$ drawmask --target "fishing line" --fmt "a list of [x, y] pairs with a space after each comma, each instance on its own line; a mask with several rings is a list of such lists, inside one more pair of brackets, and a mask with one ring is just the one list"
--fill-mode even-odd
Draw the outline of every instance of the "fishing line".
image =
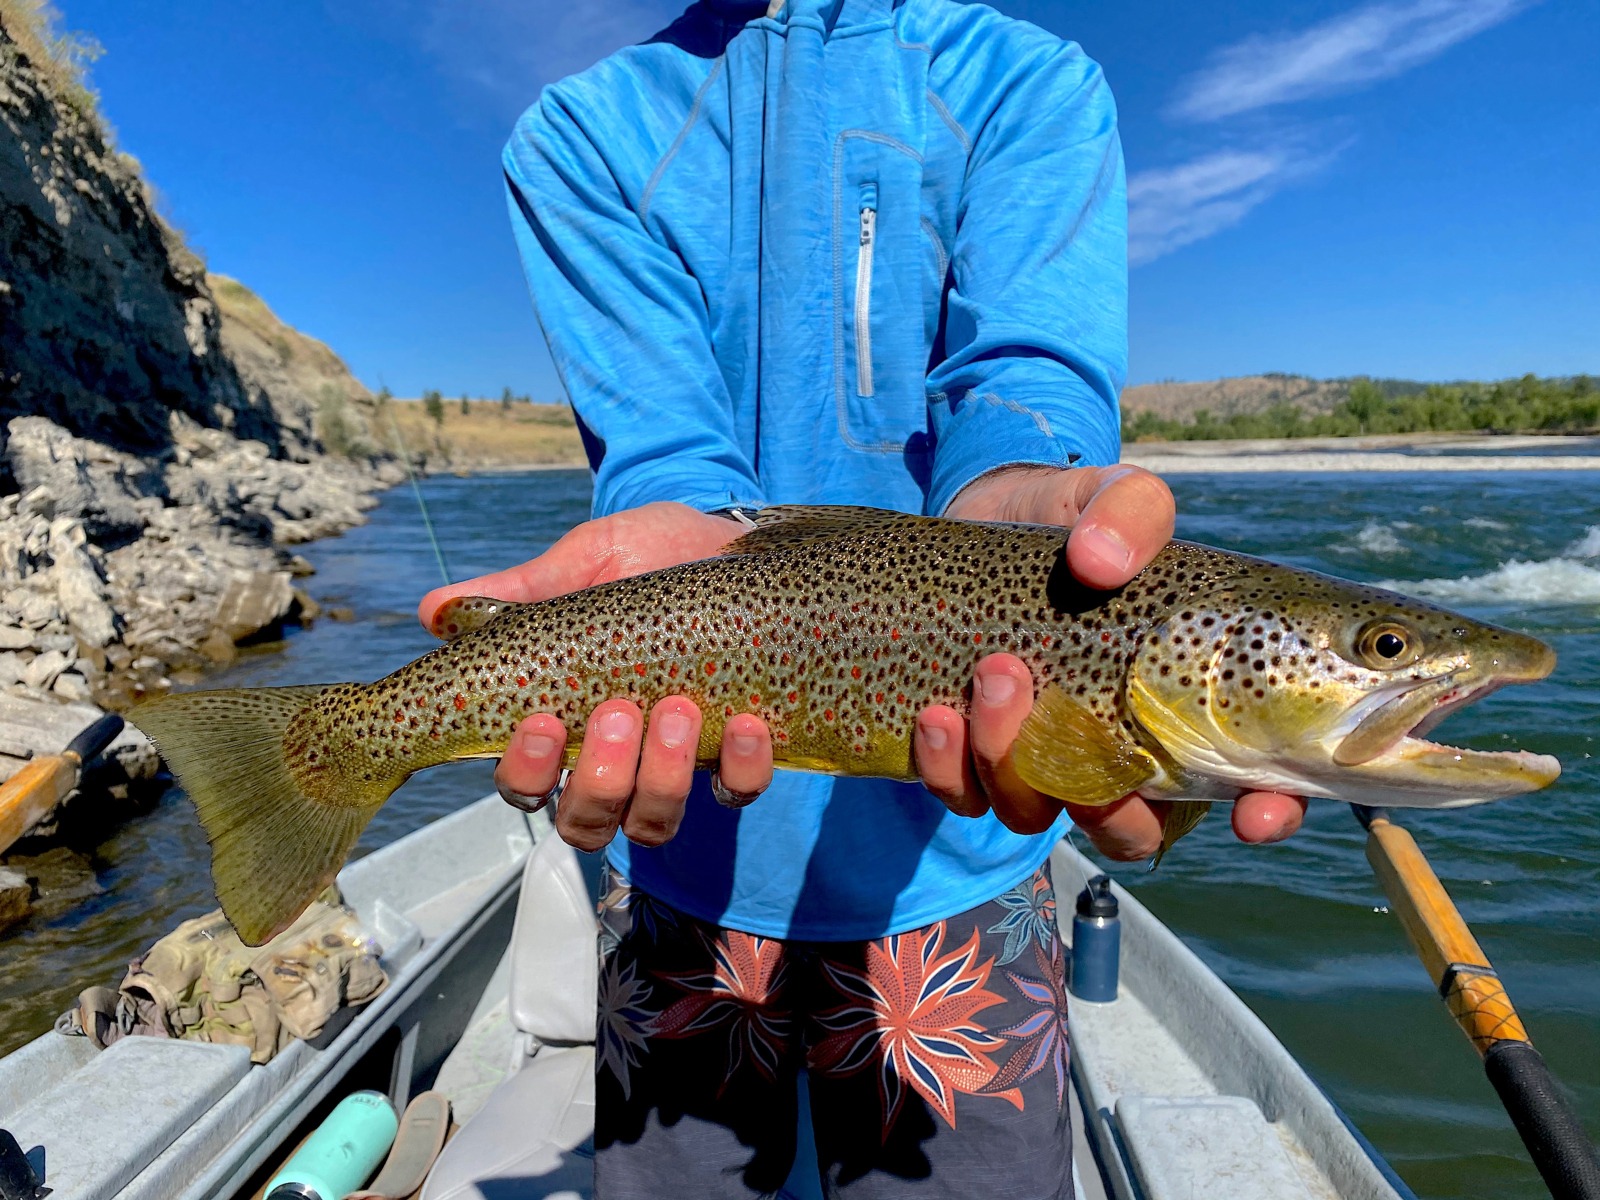
[[422, 520], [445, 584], [453, 582], [441, 546], [435, 534], [431, 519], [398, 424], [390, 407], [384, 405], [396, 445], [420, 510]]

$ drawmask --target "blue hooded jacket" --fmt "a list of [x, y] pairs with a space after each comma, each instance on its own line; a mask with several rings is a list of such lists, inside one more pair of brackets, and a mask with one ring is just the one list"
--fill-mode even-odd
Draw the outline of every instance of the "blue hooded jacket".
[[[771, 7], [703, 0], [656, 37], [547, 88], [516, 126], [504, 156], [513, 224], [541, 325], [576, 412], [594, 474], [596, 515], [669, 499], [707, 511], [781, 503], [866, 504], [937, 515], [972, 480], [1003, 465], [1111, 464], [1119, 454], [1117, 400], [1126, 365], [1126, 199], [1113, 101], [1099, 68], [1073, 44], [984, 7], [945, 0], [776, 0]], [[639, 887], [696, 917], [762, 935], [821, 940], [861, 940], [939, 920], [995, 896], [1037, 868], [1060, 832], [1015, 836], [993, 818], [956, 818], [919, 786], [782, 773], [759, 802], [737, 813], [718, 807], [699, 778], [678, 838], [657, 849], [613, 843], [611, 861]]]

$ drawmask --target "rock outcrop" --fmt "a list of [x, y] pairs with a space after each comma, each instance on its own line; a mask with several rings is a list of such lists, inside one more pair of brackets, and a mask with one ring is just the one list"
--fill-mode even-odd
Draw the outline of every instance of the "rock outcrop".
[[[213, 274], [158, 215], [136, 161], [116, 151], [63, 41], [28, 0], [0, 0], [0, 692], [16, 698], [117, 708], [232, 656], [237, 643], [272, 636], [316, 607], [295, 581], [310, 570], [288, 547], [359, 524], [377, 491], [404, 474], [371, 431], [377, 402], [328, 347], [285, 325], [243, 284]], [[28, 753], [60, 750], [60, 746], [0, 747], [0, 780]]]

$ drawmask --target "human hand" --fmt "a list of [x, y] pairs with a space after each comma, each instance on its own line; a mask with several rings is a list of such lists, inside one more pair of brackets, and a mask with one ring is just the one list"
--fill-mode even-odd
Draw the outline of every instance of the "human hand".
[[[623, 699], [599, 704], [586, 725], [583, 744], [555, 816], [559, 836], [580, 849], [595, 850], [610, 842], [619, 828], [635, 843], [659, 846], [679, 829], [694, 770], [702, 717], [696, 705], [685, 696], [671, 696], [655, 704], [647, 721], [637, 705]], [[456, 596], [483, 595], [518, 603], [535, 602], [598, 584], [713, 555], [742, 532], [738, 524], [675, 503], [655, 503], [580, 524], [538, 557], [515, 568], [433, 590], [419, 604], [419, 617], [429, 630], [441, 605]], [[557, 787], [567, 738], [563, 724], [551, 714], [535, 714], [520, 722], [495, 772], [496, 787], [509, 802], [532, 811], [543, 805]], [[762, 719], [746, 713], [729, 721], [723, 735], [718, 776], [719, 798], [736, 805], [750, 802], [770, 784], [773, 769], [770, 735]]]
[[[1047, 829], [1063, 807], [1100, 851], [1113, 859], [1129, 861], [1151, 856], [1159, 847], [1167, 804], [1133, 794], [1104, 807], [1066, 805], [1031, 788], [1016, 775], [1009, 749], [1033, 703], [1033, 682], [1026, 664], [1008, 653], [983, 658], [976, 667], [969, 720], [947, 706], [931, 706], [919, 714], [914, 739], [916, 761], [925, 786], [954, 812], [976, 817], [992, 809], [1005, 826], [1023, 834]], [[946, 515], [965, 519], [1027, 522], [1068, 526], [1067, 563], [1074, 576], [1089, 586], [1108, 590], [1126, 584], [1172, 538], [1176, 510], [1170, 490], [1158, 477], [1138, 467], [1116, 466], [1107, 468], [1009, 468], [982, 477], [963, 490], [951, 504]], [[1232, 809], [1235, 835], [1249, 844], [1285, 839], [1301, 826], [1306, 801], [1272, 791], [1241, 794]]]

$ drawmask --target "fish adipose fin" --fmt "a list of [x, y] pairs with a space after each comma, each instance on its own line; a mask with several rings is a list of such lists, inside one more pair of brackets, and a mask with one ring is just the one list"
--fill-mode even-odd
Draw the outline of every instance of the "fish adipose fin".
[[182, 693], [146, 703], [135, 708], [130, 719], [150, 737], [196, 807], [212, 847], [214, 883], [222, 909], [246, 945], [260, 945], [284, 929], [335, 879], [356, 839], [393, 787], [383, 784], [383, 795], [374, 798], [351, 795], [345, 803], [333, 804], [306, 797], [292, 774], [283, 737], [292, 720], [327, 690], [321, 686]]
[[1131, 793], [1157, 775], [1156, 763], [1146, 752], [1105, 725], [1089, 709], [1052, 684], [1041, 693], [1021, 727], [1012, 749], [1012, 760], [1019, 776], [1034, 789], [1060, 800], [1082, 805], [1102, 806]]
[[475, 632], [509, 611], [524, 606], [484, 596], [462, 596], [447, 601], [435, 612], [431, 625], [431, 632], [442, 640], [452, 641], [461, 636]]

